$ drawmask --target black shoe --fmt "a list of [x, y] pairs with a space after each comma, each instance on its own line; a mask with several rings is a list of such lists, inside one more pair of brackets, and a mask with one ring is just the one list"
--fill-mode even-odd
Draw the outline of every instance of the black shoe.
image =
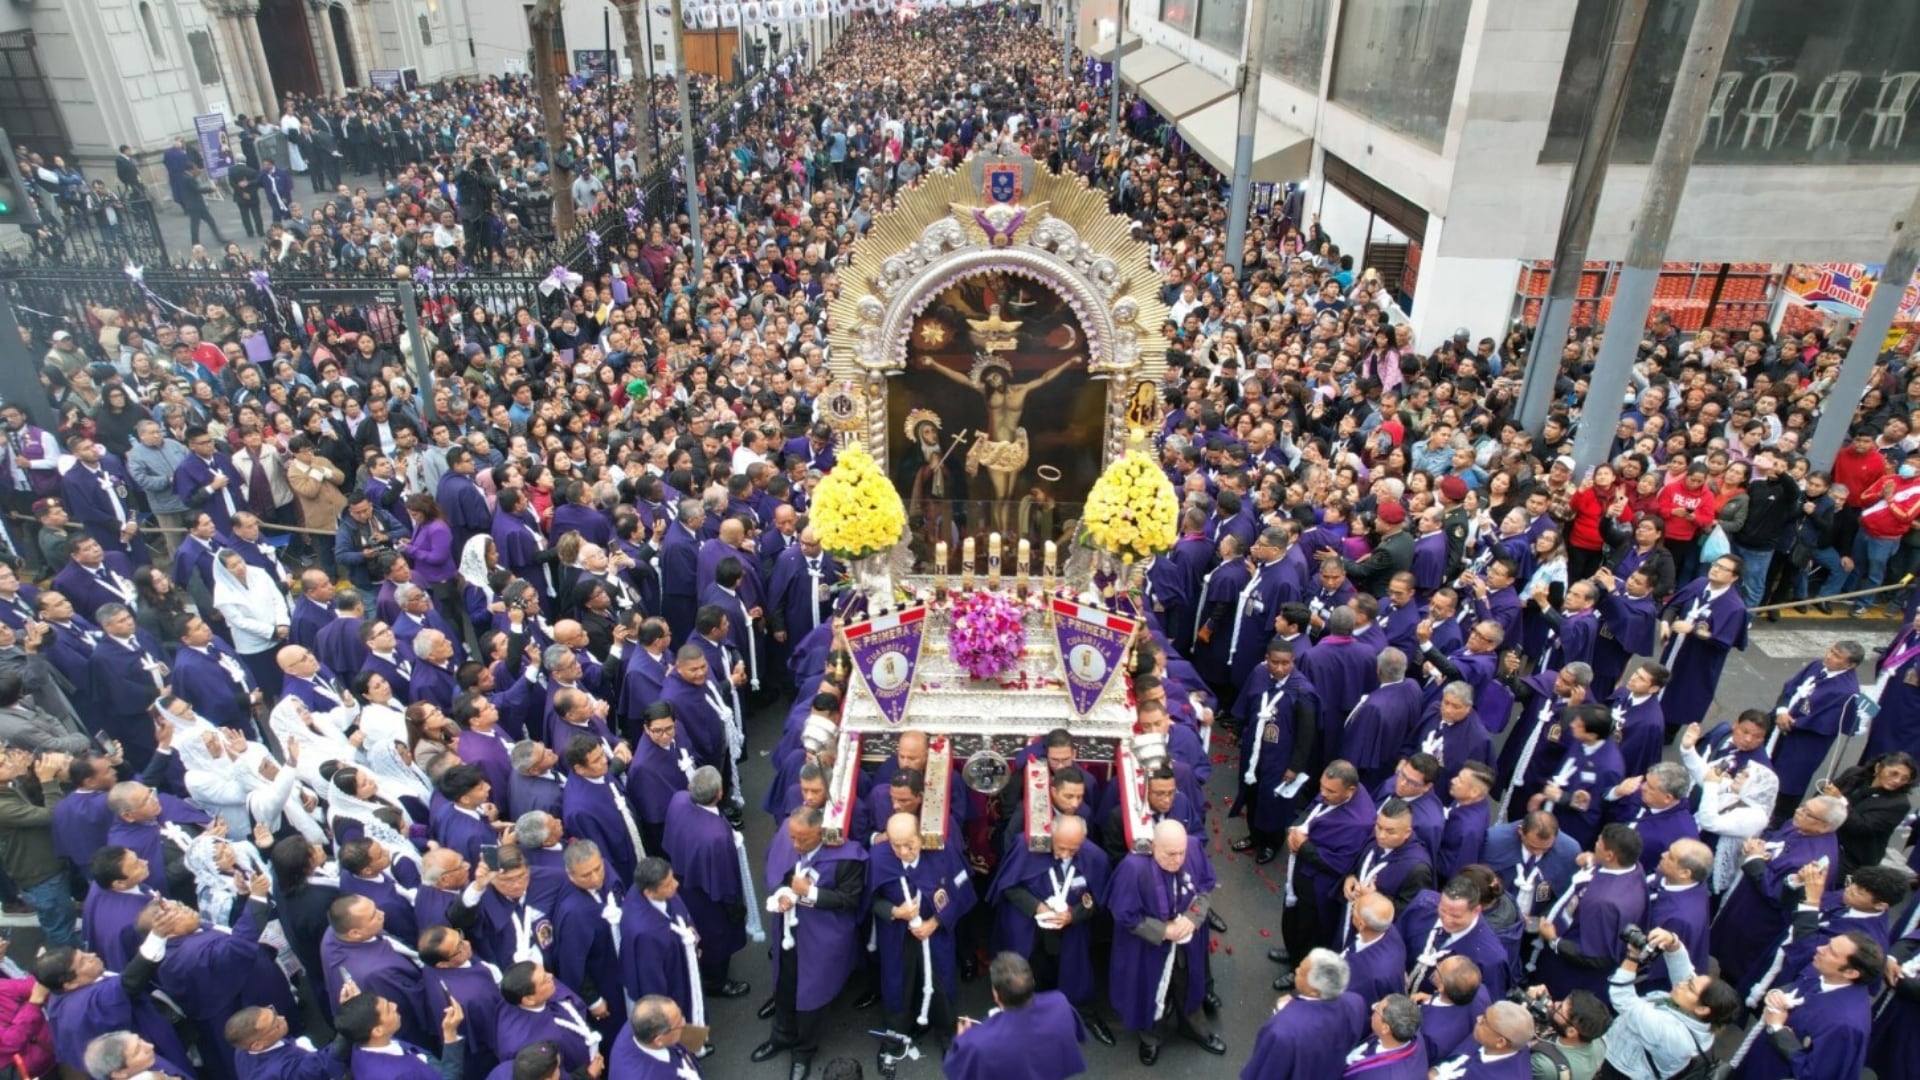
[[1264, 847], [1259, 850], [1256, 856], [1255, 860], [1258, 865], [1266, 865], [1274, 862], [1277, 857], [1277, 849], [1270, 847]]
[[1087, 1020], [1087, 1025], [1093, 1037], [1103, 1045], [1111, 1047], [1117, 1042], [1110, 1028], [1103, 1020], [1097, 1019]]
[[1223, 1039], [1216, 1034], [1210, 1034], [1203, 1040], [1195, 1039], [1207, 1053], [1222, 1056], [1226, 1053], [1227, 1047]]
[[1139, 1059], [1142, 1065], [1150, 1067], [1156, 1064], [1159, 1054], [1159, 1047], [1142, 1043], [1139, 1047]]
[[1217, 1016], [1222, 1006], [1221, 1000], [1217, 993], [1209, 991], [1203, 999], [1203, 1009], [1209, 1017]]
[[770, 1039], [756, 1047], [752, 1052], [750, 1056], [751, 1061], [756, 1063], [765, 1062], [788, 1048]]
[[1766, 613], [1766, 618], [1769, 623], [1777, 623], [1779, 620], [1779, 612], [1776, 610], [1771, 610]]
[[1283, 949], [1275, 948], [1268, 950], [1267, 957], [1271, 962], [1284, 965], [1290, 963], [1290, 955]]
[[1833, 605], [1829, 602], [1822, 601], [1815, 603], [1814, 608], [1823, 615], [1832, 615]]
[[811, 1069], [810, 1062], [794, 1062], [790, 1069], [789, 1080], [808, 1080]]
[[877, 992], [871, 990], [866, 991], [852, 1003], [852, 1008], [856, 1010], [865, 1010], [870, 1008], [878, 1002]]
[[774, 1014], [776, 1010], [776, 1003], [774, 999], [769, 999], [759, 1007], [756, 1013], [757, 1018], [763, 1020], [771, 1018]]
[[721, 986], [708, 992], [714, 996], [723, 999], [732, 999], [746, 996], [751, 990], [751, 985], [747, 982], [729, 979]]
[[1245, 837], [1232, 842], [1229, 846], [1232, 851], [1237, 852], [1246, 852], [1254, 847], [1255, 841], [1250, 837]]
[[711, 1043], [702, 1044], [701, 1050], [692, 1056], [697, 1060], [703, 1060], [715, 1052], [715, 1046]]
[[1281, 992], [1290, 991], [1293, 987], [1293, 970], [1285, 970], [1281, 976], [1275, 978], [1273, 982], [1273, 990]]
[[1207, 919], [1207, 923], [1212, 930], [1217, 933], [1224, 933], [1228, 932], [1228, 925], [1217, 911], [1210, 910]]

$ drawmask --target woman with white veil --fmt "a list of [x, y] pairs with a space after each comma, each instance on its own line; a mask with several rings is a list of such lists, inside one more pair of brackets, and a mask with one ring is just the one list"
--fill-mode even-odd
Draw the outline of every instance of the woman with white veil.
[[266, 697], [278, 697], [282, 677], [275, 655], [290, 633], [291, 618], [284, 593], [270, 574], [249, 566], [237, 550], [225, 549], [215, 559], [213, 601], [232, 633], [234, 649]]
[[[324, 842], [327, 836], [312, 812], [317, 809], [317, 799], [300, 784], [295, 765], [277, 763], [262, 745], [247, 740], [241, 732], [216, 730], [209, 727], [178, 728], [174, 740], [184, 771], [183, 782], [195, 803], [227, 823], [230, 836], [249, 836], [257, 822], [275, 834], [288, 824], [310, 842]], [[289, 757], [297, 762], [297, 745], [288, 749]]]
[[353, 695], [361, 704], [358, 724], [365, 738], [361, 745], [363, 750], [369, 751], [378, 744], [406, 741], [407, 735], [406, 722], [402, 703], [397, 700], [387, 679], [379, 673], [363, 670], [353, 677], [350, 684]]
[[203, 918], [220, 927], [232, 927], [248, 897], [247, 884], [257, 875], [272, 877], [268, 864], [254, 844], [246, 842], [235, 843], [209, 833], [196, 836], [186, 851], [184, 862], [194, 877], [199, 910]]
[[425, 822], [428, 818], [428, 809], [433, 790], [432, 782], [415, 763], [410, 749], [401, 742], [367, 743], [368, 770], [375, 778], [381, 795], [400, 804], [411, 820]]
[[329, 822], [338, 845], [362, 836], [379, 841], [394, 859], [419, 862], [418, 851], [410, 838], [416, 830], [425, 836], [425, 822], [415, 823], [401, 802], [387, 796], [373, 773], [362, 767], [347, 765], [331, 772], [327, 789]]
[[498, 564], [498, 549], [491, 536], [483, 533], [470, 537], [461, 552], [457, 571], [464, 583], [463, 602], [470, 623], [479, 634], [491, 625], [494, 614], [505, 610], [496, 581], [503, 585], [508, 575]]

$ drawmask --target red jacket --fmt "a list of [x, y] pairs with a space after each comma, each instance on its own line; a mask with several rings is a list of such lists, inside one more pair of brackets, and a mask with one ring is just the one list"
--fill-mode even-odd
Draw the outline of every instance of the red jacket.
[[[1655, 509], [1664, 521], [1664, 536], [1667, 540], [1685, 543], [1693, 540], [1704, 531], [1710, 531], [1718, 511], [1719, 501], [1710, 486], [1704, 485], [1697, 491], [1688, 490], [1684, 476], [1667, 484], [1655, 499]], [[1688, 510], [1694, 511], [1691, 515], [1680, 513]]]
[[1838, 451], [1832, 469], [1833, 483], [1844, 485], [1848, 491], [1847, 506], [1856, 509], [1863, 509], [1873, 501], [1868, 495], [1874, 485], [1890, 471], [1885, 457], [1877, 450], [1870, 450], [1864, 455], [1855, 453], [1850, 444]]
[[[1617, 485], [1605, 490], [1590, 487], [1576, 491], [1568, 502], [1574, 515], [1568, 537], [1569, 547], [1586, 551], [1601, 551], [1607, 547], [1601, 525], [1619, 489]], [[1631, 499], [1628, 507], [1623, 510], [1619, 520], [1631, 520]]]

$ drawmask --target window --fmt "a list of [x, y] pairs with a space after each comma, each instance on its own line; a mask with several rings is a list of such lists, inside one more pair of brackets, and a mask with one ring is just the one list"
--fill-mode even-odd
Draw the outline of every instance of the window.
[[138, 10], [150, 52], [155, 59], [165, 60], [166, 55], [158, 22], [151, 4], [143, 1], [138, 6]]
[[1161, 0], [1160, 18], [1163, 23], [1192, 36], [1195, 31], [1195, 19], [1198, 0]]
[[[1886, 162], [1920, 160], [1920, 140], [1903, 137], [1898, 117], [1907, 116], [1920, 96], [1920, 10], [1907, 5], [1889, 9], [1874, 0], [1836, 0], [1813, 11], [1782, 0], [1745, 0], [1738, 15], [1698, 153], [1698, 161], [1715, 163]], [[1613, 155], [1615, 161], [1648, 161], [1665, 116], [1698, 0], [1651, 0], [1629, 83]], [[1589, 105], [1599, 90], [1606, 53], [1593, 45], [1606, 34], [1608, 0], [1579, 0], [1542, 158], [1566, 162], [1576, 156]]]
[[1343, 0], [1330, 96], [1381, 124], [1437, 149], [1444, 142], [1471, 4], [1457, 0]]
[[1197, 37], [1200, 41], [1237, 57], [1243, 49], [1247, 14], [1247, 0], [1204, 0], [1199, 12]]
[[1264, 68], [1291, 83], [1317, 91], [1321, 84], [1328, 28], [1329, 0], [1268, 0], [1268, 18], [1263, 63]]
[[187, 41], [195, 69], [201, 85], [218, 85], [221, 80], [219, 62], [210, 35], [204, 30], [196, 29], [188, 32]]
[[420, 14], [417, 18], [418, 27], [422, 46], [429, 46], [433, 44], [431, 27], [428, 15]]

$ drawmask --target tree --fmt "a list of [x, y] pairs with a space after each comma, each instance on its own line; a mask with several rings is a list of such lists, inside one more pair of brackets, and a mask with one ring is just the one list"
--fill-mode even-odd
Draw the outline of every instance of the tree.
[[[537, 0], [528, 10], [530, 39], [533, 43], [533, 74], [539, 99], [550, 169], [549, 180], [552, 191], [552, 219], [556, 237], [563, 237], [573, 230], [575, 222], [575, 208], [571, 191], [572, 170], [562, 167], [563, 156], [570, 156], [571, 150], [562, 118], [559, 91], [560, 74], [556, 65], [553, 44], [560, 27], [564, 0]], [[580, 161], [581, 167], [591, 167], [590, 161]]]
[[628, 57], [633, 74], [631, 84], [635, 96], [631, 120], [635, 143], [636, 181], [643, 181], [655, 168], [653, 139], [651, 42], [642, 32], [642, 0], [615, 0], [614, 5], [619, 15], [627, 44]]

